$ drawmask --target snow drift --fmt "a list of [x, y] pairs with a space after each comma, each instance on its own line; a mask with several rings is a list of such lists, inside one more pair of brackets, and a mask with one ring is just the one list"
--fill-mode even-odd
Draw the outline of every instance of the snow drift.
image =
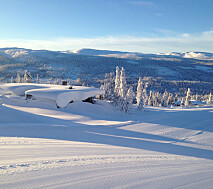
[[71, 101], [80, 101], [85, 100], [90, 97], [93, 97], [97, 95], [102, 95], [104, 94], [104, 90], [96, 88], [91, 87], [73, 86], [71, 90], [68, 86], [46, 84], [20, 83], [17, 83], [13, 84], [4, 84], [0, 85], [0, 93], [5, 94], [11, 93], [20, 96], [24, 96], [24, 95], [28, 96], [32, 96], [34, 98], [38, 99], [42, 98], [43, 99], [47, 99], [55, 101], [57, 106], [61, 108], [63, 108], [67, 106]]

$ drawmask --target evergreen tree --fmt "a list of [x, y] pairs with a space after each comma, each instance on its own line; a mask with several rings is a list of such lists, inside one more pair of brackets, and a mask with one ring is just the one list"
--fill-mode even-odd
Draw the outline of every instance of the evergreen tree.
[[173, 94], [171, 93], [169, 93], [169, 98], [168, 96], [167, 102], [168, 106], [171, 106], [172, 105], [174, 101], [173, 98]]
[[150, 94], [148, 100], [148, 104], [149, 106], [153, 106], [153, 98], [152, 91], [150, 91]]
[[191, 102], [190, 103], [191, 97], [191, 92], [189, 87], [188, 89], [185, 102], [185, 106], [188, 107], [189, 107]]
[[148, 104], [148, 96], [146, 88], [143, 89], [143, 93], [142, 97], [143, 95], [144, 105], [146, 105]]
[[118, 66], [117, 65], [116, 70], [115, 83], [114, 94], [117, 95], [119, 94], [120, 82], [120, 71]]
[[76, 79], [76, 84], [77, 86], [81, 86], [82, 84], [82, 80], [79, 78]]
[[17, 72], [16, 83], [21, 83], [21, 77], [19, 72]]
[[113, 90], [114, 92], [113, 88], [114, 90], [113, 77], [112, 79], [113, 75], [111, 73], [109, 74], [106, 73], [105, 76], [104, 84], [100, 87], [105, 90], [105, 99], [109, 100], [113, 100]]
[[70, 86], [71, 85], [71, 81], [68, 77], [67, 81], [67, 85]]
[[183, 106], [184, 104], [184, 97], [183, 99], [182, 97], [180, 106]]
[[32, 82], [32, 78], [30, 74], [26, 69], [25, 71], [24, 77], [23, 80], [24, 78], [24, 83], [31, 83]]
[[120, 76], [120, 80], [119, 95], [120, 97], [125, 98], [126, 97], [127, 89], [126, 79], [125, 75], [125, 71], [123, 67], [122, 67]]
[[38, 85], [39, 81], [39, 75], [37, 74], [36, 82]]
[[162, 106], [167, 107], [168, 105], [168, 99], [169, 95], [167, 91], [166, 90], [163, 94], [162, 98], [161, 103]]
[[120, 96], [119, 95], [118, 101], [117, 99], [116, 105], [120, 111], [122, 111], [126, 113], [127, 113], [127, 103], [126, 98], [124, 98]]
[[54, 83], [55, 85], [59, 85], [60, 84], [60, 80], [61, 79], [57, 78]]
[[153, 106], [160, 106], [161, 104], [161, 96], [159, 92], [153, 92], [152, 97], [153, 95]]
[[126, 97], [127, 93], [127, 87], [125, 75], [125, 71], [123, 67], [122, 68], [120, 74], [120, 84], [118, 93], [117, 98], [115, 102], [116, 106], [122, 111], [126, 113], [128, 112], [128, 108], [127, 95]]
[[143, 109], [144, 104], [143, 95], [143, 88], [142, 81], [141, 77], [139, 77], [137, 89], [137, 96], [136, 97], [138, 109], [141, 109], [139, 110]]
[[211, 104], [212, 102], [212, 94], [210, 93], [208, 98], [206, 104]]
[[124, 112], [129, 112], [133, 104], [133, 100], [135, 96], [135, 93], [133, 91], [132, 85], [128, 90], [127, 92], [126, 101], [126, 111]]
[[10, 83], [14, 83], [13, 75], [12, 77], [11, 75]]

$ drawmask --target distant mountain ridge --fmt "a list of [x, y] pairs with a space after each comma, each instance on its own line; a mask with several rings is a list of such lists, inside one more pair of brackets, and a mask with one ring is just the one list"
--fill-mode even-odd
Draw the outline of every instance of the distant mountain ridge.
[[82, 48], [84, 49], [80, 49], [72, 51], [64, 51], [67, 53], [72, 53], [86, 55], [101, 56], [116, 57], [121, 58], [122, 56], [120, 55], [126, 55], [126, 57], [148, 57], [174, 57], [189, 58], [198, 59], [209, 60], [213, 60], [213, 53], [205, 52], [177, 52], [159, 53], [155, 53], [157, 54], [152, 53], [148, 53], [130, 52], [116, 51], [104, 50], [92, 49]]
[[177, 58], [175, 57], [184, 58], [188, 58], [206, 60], [213, 60], [213, 53], [207, 52], [177, 52], [157, 53], [146, 53], [132, 52], [118, 51], [104, 50], [94, 49], [84, 48], [76, 50], [70, 51], [72, 50], [62, 51], [58, 51], [40, 50], [36, 50], [21, 48], [13, 47], [15, 48], [0, 48], [0, 53], [4, 53], [10, 55], [14, 57], [23, 55], [36, 54], [41, 56], [45, 56], [52, 55], [56, 53], [61, 53], [63, 57], [63, 54], [75, 54], [82, 55], [99, 56], [112, 57], [123, 58], [127, 58], [148, 57], [155, 57], [161, 58], [165, 57], [170, 58]]

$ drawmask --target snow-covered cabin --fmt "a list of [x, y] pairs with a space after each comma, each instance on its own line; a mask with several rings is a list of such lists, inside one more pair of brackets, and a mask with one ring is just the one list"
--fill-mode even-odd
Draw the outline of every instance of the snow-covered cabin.
[[26, 96], [26, 98], [41, 99], [48, 99], [52, 100], [56, 102], [56, 106], [62, 108], [66, 107], [70, 102], [79, 101], [85, 101], [89, 98], [93, 97], [97, 95], [102, 95], [106, 92], [104, 90], [97, 88], [90, 87], [76, 86], [72, 86], [72, 89], [68, 86], [57, 85], [45, 84], [23, 83], [12, 83], [10, 84], [4, 84], [0, 85], [0, 91], [9, 92], [19, 96]]

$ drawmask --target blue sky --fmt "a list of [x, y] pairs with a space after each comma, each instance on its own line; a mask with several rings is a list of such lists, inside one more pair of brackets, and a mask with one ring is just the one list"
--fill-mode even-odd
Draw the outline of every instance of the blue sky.
[[142, 52], [146, 53], [176, 51], [204, 51], [213, 52], [213, 0], [129, 0], [0, 0], [0, 47], [20, 47], [36, 49], [63, 50], [72, 50], [82, 48], [93, 48]]

